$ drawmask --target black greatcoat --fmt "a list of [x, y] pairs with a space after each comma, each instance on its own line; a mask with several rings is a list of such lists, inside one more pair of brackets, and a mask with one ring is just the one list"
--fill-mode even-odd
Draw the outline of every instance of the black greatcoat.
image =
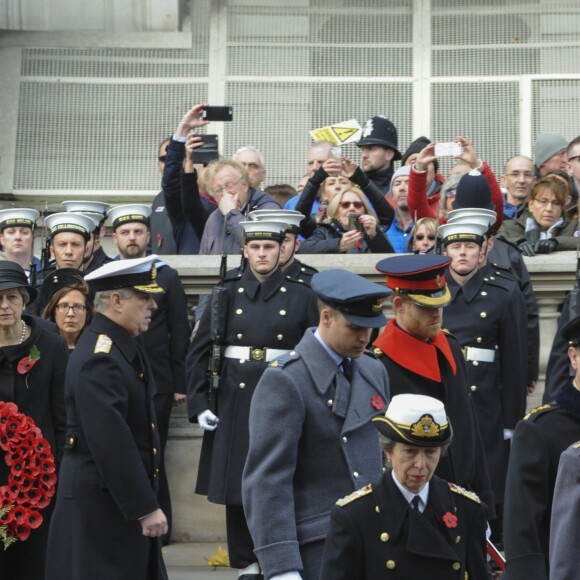
[[504, 543], [506, 559], [506, 570], [501, 578], [507, 580], [548, 580], [550, 525], [554, 487], [561, 453], [570, 445], [580, 439], [580, 393], [570, 383], [556, 397], [556, 404], [543, 405], [533, 410], [517, 425], [513, 437], [506, 484], [504, 516]]
[[[315, 295], [306, 284], [288, 278], [278, 269], [261, 284], [248, 267], [242, 275], [224, 283], [228, 293], [227, 329], [225, 341], [226, 345], [292, 350], [297, 345], [308, 327], [318, 325], [318, 313]], [[263, 361], [234, 359], [223, 357], [215, 414], [221, 419], [217, 430], [204, 432], [196, 492], [207, 497], [211, 502], [228, 505], [242, 505], [241, 480], [249, 444], [248, 420], [251, 401], [256, 385], [269, 364]], [[210, 408], [209, 397], [208, 365], [212, 344], [209, 334], [210, 322], [210, 308], [205, 308], [196, 335], [189, 348], [186, 364], [189, 421], [195, 422], [199, 413]]]
[[443, 309], [443, 324], [457, 339], [462, 347], [471, 347], [495, 351], [495, 360], [491, 362], [476, 360], [466, 360], [466, 367], [469, 391], [478, 419], [496, 504], [502, 504], [509, 453], [509, 441], [504, 441], [504, 429], [513, 430], [525, 413], [527, 377], [527, 322], [525, 304], [521, 293], [515, 281], [494, 276], [487, 278], [478, 272], [463, 286], [459, 286], [451, 276], [447, 276], [448, 284], [452, 297], [451, 303]]
[[[59, 463], [64, 450], [66, 423], [66, 415], [64, 394], [66, 365], [68, 357], [68, 349], [63, 338], [52, 332], [40, 327], [36, 319], [26, 314], [22, 317], [31, 328], [31, 335], [22, 344], [0, 347], [0, 401], [15, 403], [21, 413], [30, 416], [41, 430], [43, 435], [50, 443], [55, 458]], [[55, 499], [53, 496], [51, 505], [41, 511], [44, 520], [40, 528], [33, 530], [26, 541], [19, 541], [5, 551], [0, 548], [0, 579], [15, 580], [43, 579], [48, 531]], [[17, 372], [17, 364], [23, 357], [28, 356], [32, 346], [36, 346], [41, 356], [32, 369], [24, 375]], [[7, 484], [9, 469], [3, 460], [4, 452], [0, 450], [0, 485]]]
[[[384, 578], [396, 580], [422, 579], [437, 580], [488, 580], [485, 531], [486, 527], [485, 510], [479, 502], [462, 494], [460, 490], [434, 475], [430, 482], [428, 501], [423, 514], [411, 507], [392, 479], [391, 471], [381, 477], [380, 481], [338, 502], [331, 512], [330, 530], [327, 537], [320, 580], [376, 580]], [[442, 517], [448, 514], [456, 517], [456, 527], [446, 527]]]
[[431, 396], [443, 402], [454, 432], [454, 437], [447, 455], [441, 458], [436, 471], [438, 476], [475, 492], [487, 506], [490, 520], [495, 516], [493, 496], [485, 456], [475, 412], [468, 392], [465, 362], [460, 346], [454, 336], [443, 333], [439, 336], [446, 339], [457, 370], [454, 374], [449, 362], [439, 349], [436, 349], [435, 361], [441, 378], [440, 382], [421, 373], [430, 371], [424, 367], [427, 360], [426, 343], [415, 338], [400, 329], [392, 319], [374, 344], [380, 347], [374, 351], [386, 368], [389, 379], [391, 396], [407, 393]]
[[67, 431], [66, 449], [61, 470], [55, 510], [50, 529], [46, 580], [128, 580], [158, 580], [166, 577], [160, 549], [160, 541], [143, 536], [138, 519], [153, 512], [159, 507], [156, 495], [159, 467], [160, 447], [153, 402], [155, 387], [150, 367], [140, 347], [125, 329], [98, 312], [89, 327], [85, 330], [69, 360], [66, 383]]

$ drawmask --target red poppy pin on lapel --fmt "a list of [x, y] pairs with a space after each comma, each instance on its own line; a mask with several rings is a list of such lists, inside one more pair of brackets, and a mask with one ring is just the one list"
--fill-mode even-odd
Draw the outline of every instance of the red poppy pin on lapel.
[[457, 526], [457, 516], [449, 512], [447, 512], [443, 515], [442, 519], [447, 528], [456, 528]]
[[378, 395], [376, 395], [372, 397], [371, 402], [372, 407], [376, 409], [377, 410], [381, 410], [384, 406], [384, 401], [382, 397]]

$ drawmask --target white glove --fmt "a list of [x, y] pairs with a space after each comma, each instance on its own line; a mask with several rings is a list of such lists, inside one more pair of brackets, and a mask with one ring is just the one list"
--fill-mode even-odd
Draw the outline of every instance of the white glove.
[[209, 431], [214, 431], [217, 427], [220, 419], [209, 410], [205, 410], [197, 416], [199, 426], [203, 429]]
[[271, 577], [270, 580], [302, 580], [302, 578], [300, 574], [296, 571], [290, 571], [292, 572], [288, 572], [274, 576]]

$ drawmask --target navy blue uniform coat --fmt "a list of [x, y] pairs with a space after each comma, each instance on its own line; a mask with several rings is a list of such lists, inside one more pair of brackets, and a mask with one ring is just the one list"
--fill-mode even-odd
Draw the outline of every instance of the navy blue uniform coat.
[[[139, 346], [126, 330], [98, 312], [89, 327], [85, 330], [69, 360], [65, 390], [67, 411], [67, 444], [61, 469], [55, 510], [50, 529], [46, 580], [116, 580], [165, 578], [159, 540], [144, 537], [138, 520], [159, 508], [156, 495], [159, 459], [159, 439], [153, 405], [154, 385], [151, 370]], [[104, 334], [113, 342], [109, 352], [94, 353]]]
[[[279, 269], [261, 284], [248, 268], [241, 276], [225, 283], [228, 293], [228, 311], [225, 344], [235, 346], [265, 347], [290, 350], [297, 344], [307, 328], [317, 322], [318, 314], [315, 295], [306, 284], [285, 278]], [[196, 489], [196, 493], [207, 496], [211, 502], [228, 505], [242, 505], [241, 479], [248, 448], [248, 419], [251, 401], [258, 381], [268, 366], [264, 361], [243, 361], [224, 357], [217, 397], [216, 414], [220, 420], [217, 430], [204, 432]], [[199, 413], [210, 408], [209, 396], [210, 388], [207, 373], [212, 343], [209, 335], [210, 321], [210, 308], [205, 308], [195, 337], [190, 346], [186, 366], [188, 382], [188, 413], [190, 421], [195, 422]]]
[[[332, 509], [330, 529], [325, 547], [321, 580], [377, 580], [383, 578], [395, 580], [423, 579], [436, 580], [485, 580], [489, 578], [486, 565], [485, 512], [480, 503], [457, 492], [452, 492], [449, 484], [435, 475], [430, 482], [427, 505], [423, 514], [411, 508], [393, 480], [391, 472], [387, 472], [375, 485], [370, 486], [372, 490], [351, 501], [347, 498]], [[456, 527], [447, 527], [442, 520], [445, 513], [456, 516]]]

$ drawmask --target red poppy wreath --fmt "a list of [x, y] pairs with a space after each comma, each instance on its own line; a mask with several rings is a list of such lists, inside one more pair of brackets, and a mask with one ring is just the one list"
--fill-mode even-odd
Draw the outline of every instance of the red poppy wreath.
[[55, 460], [48, 441], [44, 437], [32, 418], [19, 412], [15, 404], [0, 401], [0, 447], [5, 453], [4, 460], [10, 469], [7, 484], [0, 486], [0, 539], [5, 549], [17, 540], [25, 541], [33, 530], [40, 526], [43, 520], [40, 510], [48, 506], [55, 492], [56, 480]]

